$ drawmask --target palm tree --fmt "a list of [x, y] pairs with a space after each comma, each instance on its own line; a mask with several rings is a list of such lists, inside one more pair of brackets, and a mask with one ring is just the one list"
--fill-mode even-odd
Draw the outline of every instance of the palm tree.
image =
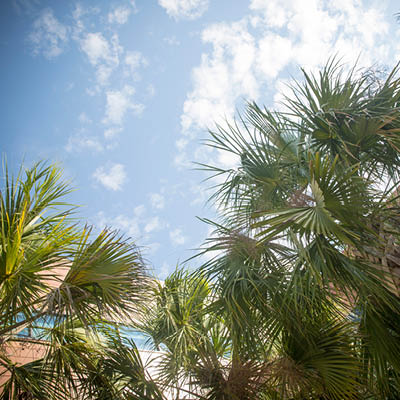
[[250, 102], [239, 121], [211, 133], [210, 147], [235, 154], [242, 162], [235, 168], [224, 170], [217, 166], [203, 165], [219, 183], [212, 198], [221, 212], [221, 220], [217, 222], [205, 221], [214, 227], [214, 235], [207, 240], [201, 254], [210, 254], [208, 261], [191, 274], [178, 271], [155, 289], [153, 304], [146, 310], [142, 327], [164, 351], [159, 367], [159, 383], [175, 393], [176, 397], [231, 400], [270, 399], [396, 399], [400, 392], [400, 276], [399, 195], [400, 173], [400, 81], [397, 77], [397, 66], [383, 82], [372, 75], [351, 69], [346, 75], [334, 59], [317, 75], [304, 74], [304, 82], [292, 85], [292, 95], [286, 98], [281, 111], [275, 113]]
[[161, 351], [157, 361], [157, 371], [155, 375], [158, 385], [174, 399], [191, 398], [203, 398], [204, 394], [212, 390], [215, 397], [227, 383], [228, 357], [231, 347], [227, 329], [222, 319], [217, 317], [212, 311], [208, 309], [211, 293], [208, 282], [200, 277], [191, 275], [183, 269], [178, 269], [162, 283], [158, 283], [153, 290], [152, 301], [142, 310], [140, 329], [147, 333], [152, 339], [156, 349]]
[[271, 350], [272, 359], [269, 370], [272, 393], [280, 393], [281, 398], [396, 398], [399, 391], [400, 357], [400, 260], [399, 211], [398, 190], [400, 182], [400, 81], [397, 77], [397, 66], [384, 81], [371, 80], [371, 75], [352, 69], [346, 76], [335, 60], [331, 60], [318, 75], [310, 75], [304, 71], [304, 82], [293, 83], [291, 95], [285, 99], [281, 112], [273, 112], [250, 102], [239, 122], [211, 133], [209, 145], [218, 150], [232, 153], [239, 157], [241, 164], [229, 170], [207, 165], [203, 167], [213, 175], [223, 179], [212, 198], [221, 210], [221, 223], [214, 223], [217, 238], [208, 240], [205, 251], [222, 250], [224, 255], [215, 258], [201, 268], [201, 274], [212, 281], [216, 289], [221, 314], [229, 317], [231, 333], [257, 352], [251, 356], [259, 360], [259, 331]]
[[[136, 246], [114, 231], [104, 230], [96, 236], [90, 227], [82, 227], [73, 217], [74, 208], [65, 203], [64, 199], [70, 191], [68, 184], [62, 180], [61, 171], [57, 166], [40, 163], [29, 169], [21, 170], [15, 179], [5, 170], [4, 184], [0, 194], [0, 366], [1, 380], [0, 399], [38, 399], [87, 398], [84, 394], [93, 392], [97, 382], [88, 378], [95, 376], [100, 379], [99, 369], [102, 362], [110, 358], [110, 340], [105, 342], [101, 327], [117, 327], [116, 322], [130, 321], [140, 302], [144, 300], [149, 283], [144, 265]], [[37, 337], [24, 342], [37, 343], [40, 356], [28, 362], [17, 362], [13, 357], [13, 351], [21, 340], [17, 334], [25, 329], [35, 330]], [[111, 387], [113, 382], [104, 375], [103, 379]], [[133, 353], [137, 350], [125, 345], [127, 352]]]
[[[283, 311], [282, 297], [289, 289], [285, 287], [278, 291], [274, 289], [275, 300], [266, 298], [281, 280], [281, 275], [264, 277], [265, 271], [257, 271], [256, 266], [246, 262], [241, 265], [236, 254], [230, 265], [219, 265], [225, 274], [213, 282], [208, 280], [198, 271], [193, 274], [183, 270], [177, 270], [155, 289], [152, 303], [143, 312], [141, 329], [150, 335], [162, 353], [157, 358], [157, 372], [154, 376], [158, 385], [174, 399], [245, 400], [260, 398], [264, 399], [307, 398], [350, 398], [355, 395], [357, 385], [354, 371], [358, 364], [351, 341], [352, 325], [348, 322], [337, 319], [328, 313], [304, 303], [304, 308], [295, 315], [287, 315]], [[262, 291], [264, 308], [261, 314], [256, 308], [258, 303], [250, 303], [251, 299], [258, 300], [255, 291]], [[305, 313], [305, 307], [309, 308], [313, 315]]]

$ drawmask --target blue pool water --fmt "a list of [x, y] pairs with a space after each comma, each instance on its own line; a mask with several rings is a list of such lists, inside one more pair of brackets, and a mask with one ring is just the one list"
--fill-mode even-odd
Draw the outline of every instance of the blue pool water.
[[[55, 317], [47, 316], [42, 318], [38, 318], [32, 326], [26, 327], [15, 334], [17, 337], [31, 339], [41, 340], [45, 340], [48, 336], [48, 330], [54, 327], [55, 321]], [[121, 337], [125, 343], [129, 345], [129, 341], [133, 341], [138, 349], [143, 350], [148, 350], [152, 349], [150, 337], [142, 332], [128, 326], [119, 326], [118, 329]], [[24, 316], [22, 314], [17, 316], [17, 322], [21, 322], [24, 320]]]

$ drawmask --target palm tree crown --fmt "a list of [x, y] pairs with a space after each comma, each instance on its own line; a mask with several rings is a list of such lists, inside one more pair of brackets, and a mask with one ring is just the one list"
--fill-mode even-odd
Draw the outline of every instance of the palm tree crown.
[[178, 376], [190, 388], [188, 398], [225, 399], [395, 399], [399, 395], [400, 361], [400, 251], [398, 190], [400, 182], [400, 81], [397, 77], [397, 66], [384, 81], [352, 68], [346, 75], [335, 60], [331, 60], [317, 75], [304, 72], [304, 82], [294, 83], [279, 112], [271, 111], [250, 102], [238, 121], [212, 132], [208, 144], [216, 150], [233, 153], [241, 161], [237, 167], [225, 170], [218, 166], [202, 165], [218, 182], [212, 198], [222, 214], [219, 222], [205, 221], [214, 227], [214, 235], [207, 240], [201, 254], [210, 254], [209, 260], [192, 275], [185, 277], [177, 272], [156, 292], [157, 306], [147, 316], [147, 331], [167, 349], [160, 369], [164, 384], [173, 382], [172, 376]]
[[[1, 399], [28, 399], [93, 398], [84, 396], [97, 390], [98, 382], [88, 379], [94, 376], [113, 392], [115, 388], [112, 381], [100, 374], [101, 364], [110, 359], [118, 333], [117, 322], [128, 321], [144, 299], [149, 283], [144, 265], [136, 247], [116, 232], [104, 230], [95, 236], [90, 227], [82, 227], [72, 219], [73, 207], [67, 205], [63, 199], [70, 191], [68, 184], [62, 181], [60, 168], [39, 163], [31, 168], [23, 171], [15, 179], [5, 170], [4, 186], [0, 193], [0, 347]], [[31, 346], [37, 343], [38, 358], [30, 362], [16, 362], [14, 355], [20, 341], [19, 334], [28, 328], [36, 333], [36, 337], [23, 345]]]

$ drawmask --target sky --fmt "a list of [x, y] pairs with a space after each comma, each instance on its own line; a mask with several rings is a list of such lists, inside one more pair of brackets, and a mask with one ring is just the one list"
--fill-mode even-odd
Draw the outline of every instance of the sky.
[[[398, 1], [334, 0], [155, 0], [2, 0], [0, 6], [0, 111], [0, 149], [12, 170], [42, 160], [59, 163], [75, 190], [67, 200], [80, 205], [79, 217], [99, 230], [106, 226], [117, 229], [137, 243], [153, 273], [162, 280], [195, 252], [210, 232], [210, 228], [199, 218], [215, 217], [214, 206], [205, 202], [212, 192], [204, 171], [198, 171], [197, 162], [235, 169], [238, 161], [230, 155], [208, 148], [203, 144], [217, 124], [224, 125], [242, 110], [246, 101], [254, 101], [271, 109], [278, 109], [291, 79], [301, 79], [300, 67], [316, 72], [332, 55], [340, 58], [346, 67], [356, 63], [361, 68], [392, 69], [400, 59], [400, 25], [395, 15], [400, 9]], [[202, 259], [190, 262], [192, 267]]]

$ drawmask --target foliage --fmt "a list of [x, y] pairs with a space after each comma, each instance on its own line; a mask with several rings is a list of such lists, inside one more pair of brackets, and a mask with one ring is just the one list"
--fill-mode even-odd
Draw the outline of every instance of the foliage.
[[[115, 327], [113, 335], [118, 333], [113, 321], [129, 321], [140, 302], [144, 300], [149, 283], [143, 263], [135, 246], [116, 232], [104, 230], [96, 236], [90, 227], [81, 228], [73, 218], [74, 209], [63, 200], [70, 191], [68, 184], [62, 181], [61, 171], [57, 166], [40, 163], [21, 171], [14, 179], [5, 167], [4, 186], [0, 194], [0, 357], [2, 386], [0, 399], [49, 399], [92, 398], [93, 391], [98, 389], [98, 382], [101, 378], [104, 384], [112, 389], [110, 397], [116, 382], [101, 373], [100, 364], [110, 363], [117, 345], [129, 356], [132, 364], [143, 370], [135, 349], [127, 345], [119, 344], [115, 338], [104, 343], [104, 336], [100, 330], [101, 326]], [[44, 340], [39, 340], [36, 345], [43, 350], [44, 357], [27, 363], [14, 363], [12, 352], [21, 340], [15, 335], [22, 330], [39, 323]], [[32, 345], [35, 341], [26, 339], [26, 347]]]
[[[198, 254], [206, 261], [194, 272], [179, 268], [163, 282], [148, 282], [137, 248], [114, 232], [104, 230], [96, 238], [89, 227], [82, 229], [70, 219], [73, 210], [60, 201], [69, 192], [56, 167], [39, 164], [14, 180], [6, 173], [5, 187], [0, 196], [1, 233], [0, 264], [0, 335], [3, 342], [0, 363], [8, 375], [1, 399], [63, 399], [67, 398], [136, 400], [193, 399], [221, 400], [390, 399], [400, 398], [400, 217], [399, 196], [400, 172], [400, 81], [397, 66], [383, 81], [370, 71], [347, 71], [333, 59], [316, 75], [304, 72], [304, 80], [293, 84], [279, 111], [271, 111], [251, 102], [236, 122], [218, 127], [207, 144], [217, 152], [228, 152], [240, 161], [232, 169], [203, 165], [216, 185], [211, 200], [220, 211], [220, 221], [204, 220], [215, 229]], [[54, 325], [45, 331], [46, 356], [27, 364], [14, 364], [7, 353], [7, 347], [15, 338], [15, 332], [42, 319], [54, 319]], [[150, 336], [156, 353], [144, 360], [133, 342], [122, 340], [115, 320], [128, 320], [134, 315], [141, 317], [130, 322]]]
[[347, 73], [334, 59], [316, 75], [304, 72], [304, 81], [294, 83], [279, 111], [271, 111], [250, 102], [240, 120], [212, 132], [208, 143], [215, 151], [232, 153], [240, 162], [236, 167], [225, 170], [218, 166], [202, 165], [217, 183], [211, 201], [220, 209], [220, 222], [204, 221], [214, 226], [214, 233], [206, 242], [200, 254], [210, 259], [190, 275], [178, 270], [154, 291], [155, 300], [150, 310], [146, 310], [144, 327], [165, 350], [160, 367], [160, 379], [165, 386], [183, 387], [190, 395], [186, 398], [223, 399], [393, 399], [400, 391], [400, 256], [398, 188], [400, 183], [400, 81], [397, 77], [397, 66], [383, 82], [354, 68]]

